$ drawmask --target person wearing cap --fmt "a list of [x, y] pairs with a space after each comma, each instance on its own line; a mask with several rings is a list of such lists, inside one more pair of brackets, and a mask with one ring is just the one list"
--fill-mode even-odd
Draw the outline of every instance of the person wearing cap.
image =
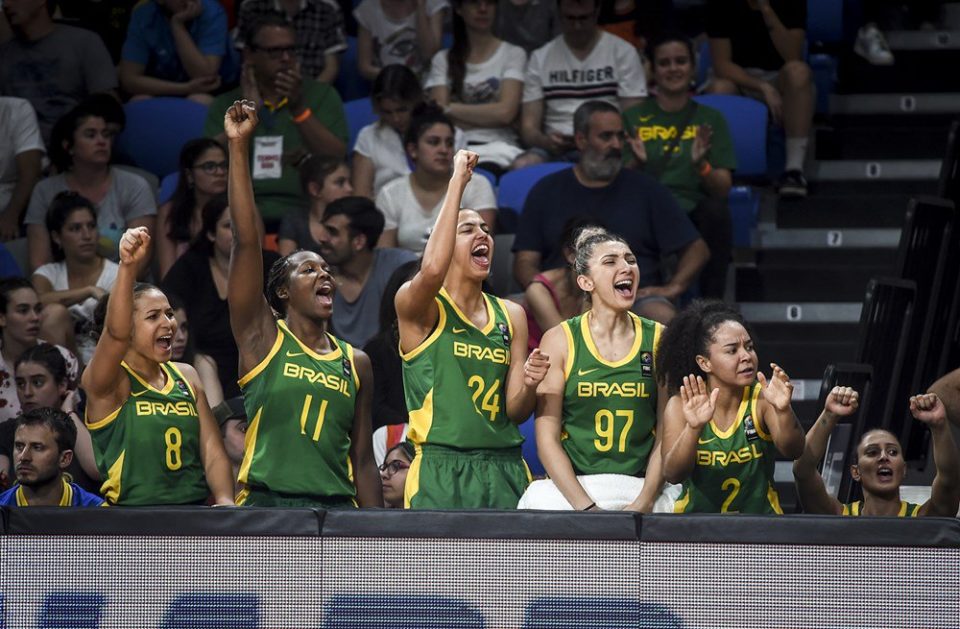
[[248, 420], [241, 395], [221, 401], [212, 411], [220, 429], [227, 455], [231, 465], [235, 488], [235, 495], [241, 489], [237, 481], [240, 467], [245, 449], [245, 435], [247, 430]]

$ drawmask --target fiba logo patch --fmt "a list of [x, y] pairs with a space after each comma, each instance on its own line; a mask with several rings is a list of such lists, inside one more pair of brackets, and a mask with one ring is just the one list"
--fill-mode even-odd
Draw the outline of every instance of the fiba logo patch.
[[750, 442], [759, 439], [759, 436], [756, 429], [754, 421], [751, 415], [747, 415], [743, 421], [744, 431], [747, 441]]

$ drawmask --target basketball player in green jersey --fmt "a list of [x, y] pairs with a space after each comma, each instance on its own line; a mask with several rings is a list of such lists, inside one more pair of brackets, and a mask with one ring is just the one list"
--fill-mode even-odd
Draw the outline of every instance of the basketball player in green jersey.
[[249, 101], [237, 101], [227, 110], [224, 120], [231, 165], [228, 183], [229, 208], [234, 236], [227, 290], [231, 325], [239, 351], [240, 383], [249, 420], [238, 480], [243, 486], [236, 503], [251, 506], [318, 506], [332, 508], [382, 506], [380, 481], [372, 452], [371, 417], [372, 368], [368, 356], [328, 332], [336, 284], [325, 261], [317, 253], [300, 250], [282, 258], [271, 267], [264, 296], [260, 225], [249, 168], [249, 146], [258, 122], [256, 106]]
[[752, 339], [740, 314], [722, 302], [696, 301], [676, 316], [663, 336], [657, 358], [657, 375], [672, 394], [664, 410], [663, 463], [665, 479], [672, 483], [683, 482], [682, 494], [676, 503], [675, 512], [746, 513], [782, 513], [773, 477], [777, 452], [792, 460], [800, 456], [804, 446], [804, 435], [791, 406], [793, 387], [785, 371], [771, 362], [772, 374], [769, 380], [758, 369], [758, 357]]
[[[586, 228], [576, 237], [574, 267], [578, 286], [586, 295], [591, 309], [547, 331], [540, 346], [551, 358], [551, 366], [538, 391], [536, 430], [538, 453], [551, 480], [535, 482], [527, 496], [532, 499], [541, 492], [540, 484], [552, 482], [574, 510], [592, 510], [608, 506], [607, 496], [626, 486], [636, 491], [625, 508], [650, 513], [662, 487], [658, 419], [667, 395], [658, 391], [652, 367], [663, 325], [639, 317], [631, 312], [639, 283], [639, 270], [635, 256], [623, 239], [600, 228]], [[599, 474], [623, 476], [588, 478]], [[537, 500], [528, 505], [538, 509]], [[582, 482], [590, 483], [589, 491]], [[642, 481], [627, 477], [643, 477]]]
[[886, 430], [877, 429], [866, 431], [856, 447], [857, 462], [851, 465], [851, 476], [862, 485], [863, 500], [845, 504], [828, 494], [816, 466], [825, 454], [829, 437], [840, 418], [853, 414], [859, 406], [859, 395], [851, 387], [833, 387], [827, 398], [823, 412], [807, 434], [804, 452], [794, 463], [793, 467], [798, 493], [805, 512], [818, 514], [863, 516], [930, 516], [955, 517], [960, 506], [960, 456], [948, 423], [945, 407], [936, 394], [920, 394], [910, 398], [910, 411], [915, 419], [927, 425], [931, 431], [936, 475], [933, 482], [930, 499], [921, 505], [900, 500], [900, 488], [906, 473], [906, 465], [898, 438]]
[[216, 505], [233, 505], [230, 466], [217, 425], [208, 404], [199, 376], [191, 365], [170, 362], [177, 323], [167, 297], [156, 287], [135, 282], [138, 264], [147, 257], [150, 237], [146, 227], [126, 230], [120, 241], [117, 278], [109, 298], [103, 330], [90, 362], [82, 375], [81, 384], [87, 394], [86, 421], [93, 442], [97, 464], [103, 483], [100, 491], [109, 504], [129, 506], [183, 504], [203, 504], [211, 493]]
[[461, 198], [478, 159], [477, 153], [459, 150], [454, 159], [454, 170], [439, 215], [426, 245], [420, 271], [397, 292], [396, 301], [406, 403], [410, 412], [408, 439], [416, 445], [416, 455], [406, 478], [405, 499], [406, 508], [515, 508], [531, 477], [519, 451], [523, 439], [516, 424], [527, 420], [535, 404], [535, 390], [549, 367], [546, 355], [537, 350], [528, 358], [525, 313], [519, 305], [482, 293], [482, 284], [489, 274], [494, 244], [487, 225], [475, 210], [460, 209]]

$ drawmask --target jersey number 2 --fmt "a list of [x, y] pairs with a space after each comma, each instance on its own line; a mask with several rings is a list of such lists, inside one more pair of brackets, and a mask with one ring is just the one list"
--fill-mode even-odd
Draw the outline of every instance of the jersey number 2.
[[721, 507], [721, 513], [726, 513], [731, 512], [730, 507], [740, 491], [741, 485], [739, 480], [731, 477], [726, 479], [721, 485], [721, 489], [724, 491], [732, 490], [728, 496], [725, 499]]
[[[488, 412], [490, 421], [494, 421], [499, 410], [500, 395], [499, 394], [500, 380], [496, 379], [492, 385], [487, 390], [484, 380], [480, 376], [474, 375], [468, 379], [467, 386], [472, 389], [476, 386], [472, 399], [478, 413], [483, 414]], [[483, 393], [483, 397], [479, 407], [477, 407], [477, 401]]]

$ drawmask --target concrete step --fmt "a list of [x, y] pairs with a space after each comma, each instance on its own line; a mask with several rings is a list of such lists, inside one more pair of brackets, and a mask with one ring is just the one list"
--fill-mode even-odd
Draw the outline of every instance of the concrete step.
[[902, 228], [907, 204], [912, 195], [904, 194], [879, 194], [863, 193], [852, 195], [837, 195], [815, 194], [801, 200], [778, 204], [776, 215], [776, 227], [781, 228], [835, 229], [858, 228]]
[[817, 161], [806, 172], [809, 181], [848, 181], [873, 182], [886, 180], [893, 181], [925, 181], [935, 183], [938, 179], [942, 160], [831, 160]]
[[900, 229], [877, 228], [867, 229], [859, 228], [837, 229], [804, 229], [779, 229], [771, 231], [756, 231], [753, 236], [754, 246], [759, 249], [858, 249], [897, 248], [900, 238]]
[[800, 268], [767, 264], [754, 266], [739, 266], [735, 268], [735, 294], [737, 302], [801, 302], [850, 303], [863, 297], [867, 284], [872, 277], [884, 275], [889, 269], [877, 266], [833, 268]]

